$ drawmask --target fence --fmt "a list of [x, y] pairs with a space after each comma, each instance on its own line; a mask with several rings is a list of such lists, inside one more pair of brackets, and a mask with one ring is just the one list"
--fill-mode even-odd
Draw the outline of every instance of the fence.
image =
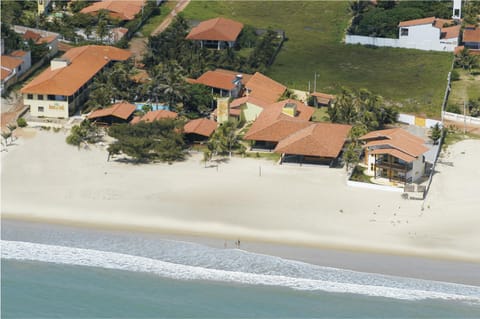
[[462, 115], [460, 114], [443, 111], [443, 118], [450, 121], [459, 122], [467, 124], [480, 125], [480, 118]]
[[351, 35], [346, 35], [345, 39], [345, 43], [348, 44], [354, 44], [369, 45], [381, 47], [401, 47], [399, 41], [399, 39], [388, 38], [372, 37], [365, 36]]
[[418, 39], [401, 39], [389, 38], [373, 37], [353, 35], [345, 35], [345, 43], [350, 44], [355, 44], [368, 45], [380, 47], [388, 47], [401, 48], [422, 50], [431, 51], [453, 52], [458, 43], [450, 43], [444, 42], [439, 39], [424, 40]]
[[[429, 191], [433, 178], [435, 172], [435, 168], [443, 145], [446, 132], [445, 130], [442, 130], [442, 134], [439, 142], [439, 146], [435, 155], [435, 158], [431, 170], [424, 194], [421, 209], [424, 210], [425, 201]], [[441, 123], [443, 128], [443, 123], [445, 116], [445, 110], [448, 100], [449, 94], [451, 90], [451, 71], [447, 75], [447, 84], [442, 105], [442, 118]], [[452, 59], [451, 69], [452, 71], [454, 66], [455, 58]]]
[[397, 121], [403, 123], [411, 125], [418, 125], [417, 123], [419, 119], [424, 120], [425, 125], [423, 127], [430, 128], [436, 125], [436, 124], [440, 124], [441, 126], [441, 121], [426, 118], [418, 117], [414, 115], [400, 113], [397, 118]]

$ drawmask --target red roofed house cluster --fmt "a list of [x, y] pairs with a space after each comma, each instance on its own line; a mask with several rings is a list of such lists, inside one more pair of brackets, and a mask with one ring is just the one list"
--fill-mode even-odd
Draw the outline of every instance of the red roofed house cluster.
[[365, 151], [365, 163], [367, 166], [366, 174], [379, 178], [386, 178], [390, 181], [397, 181], [401, 183], [409, 182], [407, 183], [415, 182], [424, 176], [425, 168], [425, 159], [424, 155], [429, 149], [424, 145], [425, 141], [401, 128], [388, 129], [370, 132], [360, 138], [367, 144], [364, 145]]
[[29, 106], [31, 115], [58, 118], [67, 118], [72, 114], [85, 102], [88, 97], [89, 87], [93, 80], [96, 74], [116, 61], [124, 61], [130, 58], [131, 54], [129, 51], [110, 46], [89, 45], [71, 49], [65, 53], [62, 57], [51, 60], [51, 66], [44, 71], [21, 89], [24, 99], [24, 105]]

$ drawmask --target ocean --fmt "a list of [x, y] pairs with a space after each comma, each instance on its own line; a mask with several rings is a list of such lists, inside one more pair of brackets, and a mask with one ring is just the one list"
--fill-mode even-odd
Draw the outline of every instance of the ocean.
[[215, 248], [196, 243], [165, 239], [153, 236], [67, 227], [45, 226], [23, 223], [2, 223], [1, 318], [96, 318], [100, 317], [133, 318], [353, 318], [480, 318], [480, 287], [359, 272], [316, 265], [233, 249]]

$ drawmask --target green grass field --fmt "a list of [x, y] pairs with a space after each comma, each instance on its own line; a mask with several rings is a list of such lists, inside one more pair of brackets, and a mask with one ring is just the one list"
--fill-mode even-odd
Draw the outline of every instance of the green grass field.
[[463, 111], [463, 105], [464, 101], [480, 99], [480, 73], [480, 68], [475, 75], [470, 74], [468, 71], [460, 69], [456, 69], [460, 75], [460, 80], [456, 81], [452, 81], [452, 88], [451, 93], [449, 99], [449, 104], [454, 105], [458, 105]]
[[392, 102], [402, 105], [401, 112], [425, 114], [431, 117], [439, 117], [447, 76], [453, 56], [447, 53], [387, 48], [372, 48], [354, 45], [346, 45], [341, 42], [350, 19], [347, 11], [348, 1], [192, 1], [183, 13], [187, 19], [202, 20], [222, 16], [240, 21], [258, 28], [284, 29], [288, 39], [267, 74], [274, 79], [292, 88], [306, 90], [310, 81], [313, 88], [314, 73], [317, 72], [317, 91], [332, 93], [338, 92], [340, 86], [355, 88], [366, 88]]
[[160, 7], [161, 13], [148, 19], [147, 23], [141, 27], [140, 32], [144, 37], [146, 37], [150, 36], [153, 31], [160, 25], [167, 15], [169, 15], [176, 3], [176, 2], [169, 1], [164, 4]]

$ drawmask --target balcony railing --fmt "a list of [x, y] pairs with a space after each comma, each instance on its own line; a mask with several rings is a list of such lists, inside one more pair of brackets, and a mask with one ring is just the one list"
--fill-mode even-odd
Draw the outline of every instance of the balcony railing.
[[379, 168], [385, 168], [402, 171], [408, 171], [412, 169], [413, 167], [412, 163], [402, 164], [395, 162], [390, 162], [382, 160], [377, 160], [375, 163], [375, 165]]

